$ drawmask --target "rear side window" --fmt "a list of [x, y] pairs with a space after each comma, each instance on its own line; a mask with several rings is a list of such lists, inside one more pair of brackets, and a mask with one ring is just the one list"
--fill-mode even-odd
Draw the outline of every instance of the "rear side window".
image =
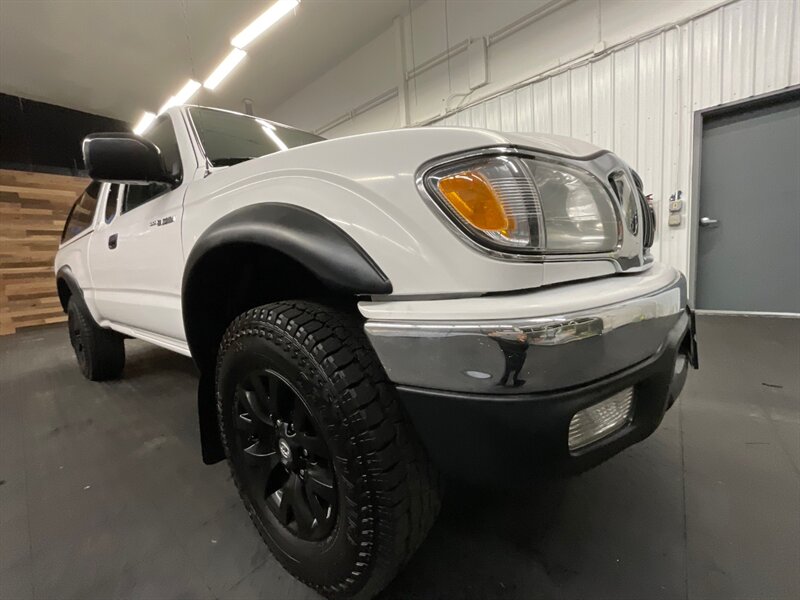
[[62, 243], [74, 238], [91, 227], [97, 206], [99, 192], [101, 185], [99, 182], [92, 182], [78, 198], [72, 208], [67, 218], [62, 235]]

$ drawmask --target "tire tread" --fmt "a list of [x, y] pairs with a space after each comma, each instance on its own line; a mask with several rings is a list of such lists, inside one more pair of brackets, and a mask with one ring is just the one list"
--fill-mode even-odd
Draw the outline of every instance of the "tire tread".
[[[440, 508], [441, 480], [410, 425], [363, 330], [363, 324], [357, 316], [307, 301], [285, 301], [253, 308], [236, 318], [223, 336], [217, 364], [217, 378], [223, 354], [239, 337], [255, 335], [279, 342], [281, 331], [295, 343], [295, 350], [304, 354], [315, 362], [335, 392], [329, 401], [337, 405], [351, 440], [357, 446], [364, 468], [358, 480], [345, 483], [359, 494], [357, 505], [362, 508], [357, 529], [361, 534], [359, 559], [349, 576], [336, 585], [320, 586], [308, 581], [303, 582], [327, 597], [371, 598], [388, 584], [421, 544], [435, 520]], [[222, 398], [217, 394], [219, 417], [223, 418]], [[288, 568], [288, 560], [276, 552], [275, 557]], [[258, 525], [256, 517], [250, 509], [250, 517]], [[268, 542], [265, 532], [259, 527], [260, 534]]]
[[125, 363], [125, 356], [124, 339], [122, 335], [112, 330], [100, 327], [95, 321], [87, 309], [72, 297], [68, 305], [68, 313], [73, 313], [80, 326], [82, 341], [86, 350], [86, 362], [82, 372], [87, 379], [94, 381], [107, 381], [121, 378]]

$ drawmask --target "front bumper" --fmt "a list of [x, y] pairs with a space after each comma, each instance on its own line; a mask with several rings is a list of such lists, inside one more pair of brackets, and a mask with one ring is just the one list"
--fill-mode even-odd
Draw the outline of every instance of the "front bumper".
[[[686, 308], [686, 279], [678, 272], [659, 264], [657, 272], [562, 286], [556, 290], [542, 290], [498, 300], [491, 297], [476, 300], [473, 307], [493, 306], [518, 302], [521, 311], [535, 311], [543, 316], [496, 319], [369, 319], [364, 328], [390, 379], [396, 384], [452, 392], [495, 394], [536, 393], [573, 387], [600, 379], [639, 363], [660, 351], [668, 334], [676, 324]], [[582, 295], [592, 307], [561, 312], [565, 299]], [[610, 285], [618, 300], [608, 303]]]
[[[694, 345], [693, 316], [687, 309], [668, 333], [661, 351], [643, 362], [596, 382], [560, 391], [518, 395], [481, 395], [445, 392], [398, 386], [397, 390], [416, 429], [433, 460], [444, 471], [460, 478], [479, 482], [516, 481], [534, 476], [568, 475], [578, 473], [597, 465], [627, 447], [649, 436], [659, 425], [666, 411], [674, 402], [683, 388], [690, 365], [696, 365], [696, 349]], [[576, 413], [627, 388], [633, 388], [633, 409], [631, 418], [621, 429], [574, 453], [569, 450], [567, 441], [570, 421]]]
[[[367, 322], [366, 329], [418, 432], [435, 462], [445, 471], [465, 478], [478, 479], [550, 473], [574, 473], [587, 469], [651, 434], [682, 390], [690, 366], [697, 366], [693, 313], [686, 305], [686, 280], [678, 273], [672, 281], [659, 289], [593, 310], [583, 310], [554, 317], [446, 325], [429, 323], [392, 324]], [[571, 451], [568, 445], [570, 421], [576, 413], [627, 389], [633, 389], [633, 409], [625, 424], [590, 445]]]

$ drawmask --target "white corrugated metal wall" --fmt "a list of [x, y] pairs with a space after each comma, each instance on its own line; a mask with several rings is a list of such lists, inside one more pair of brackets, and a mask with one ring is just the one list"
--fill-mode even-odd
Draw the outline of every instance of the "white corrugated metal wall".
[[[577, 64], [496, 97], [474, 104], [435, 123], [510, 131], [555, 133], [583, 139], [613, 150], [639, 172], [656, 201], [660, 228], [654, 246], [654, 255], [689, 274], [691, 253], [692, 178], [694, 115], [696, 111], [800, 84], [800, 0], [741, 0], [720, 7], [704, 15], [619, 48], [603, 56]], [[667, 228], [668, 199], [680, 189], [685, 201], [681, 226]]]

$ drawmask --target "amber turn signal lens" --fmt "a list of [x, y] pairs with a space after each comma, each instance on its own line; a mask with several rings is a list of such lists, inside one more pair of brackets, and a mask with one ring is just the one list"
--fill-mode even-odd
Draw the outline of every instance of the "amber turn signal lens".
[[484, 231], [499, 231], [504, 232], [515, 227], [514, 220], [507, 216], [501, 201], [489, 182], [478, 173], [471, 171], [465, 171], [444, 177], [438, 181], [438, 187], [441, 194], [457, 212], [462, 217], [473, 226]]

